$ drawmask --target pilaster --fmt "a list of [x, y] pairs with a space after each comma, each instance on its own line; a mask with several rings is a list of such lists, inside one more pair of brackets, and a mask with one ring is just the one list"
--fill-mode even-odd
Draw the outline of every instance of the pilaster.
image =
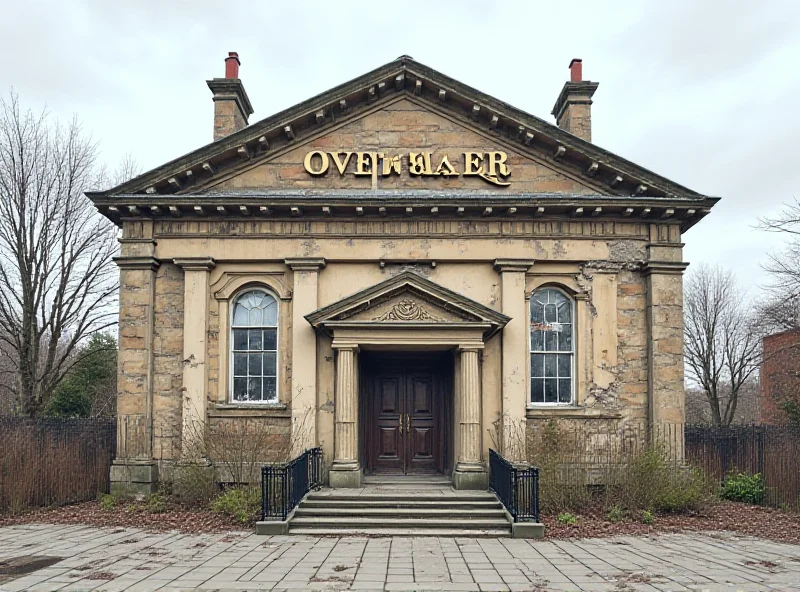
[[206, 362], [207, 348], [209, 293], [209, 273], [216, 266], [213, 258], [193, 258], [175, 259], [174, 263], [184, 269], [184, 283], [183, 384], [182, 447], [182, 458], [187, 459], [195, 459], [201, 455], [201, 439], [204, 434], [207, 417], [208, 385], [207, 366]]
[[683, 425], [685, 421], [684, 392], [683, 327], [683, 297], [682, 274], [688, 264], [674, 261], [650, 261], [642, 268], [647, 282], [646, 316], [648, 339], [648, 407], [652, 441], [666, 447], [675, 458], [682, 460], [684, 455], [683, 436]]
[[117, 421], [117, 456], [111, 469], [112, 489], [116, 491], [148, 492], [153, 490], [157, 477], [157, 468], [153, 459], [153, 393], [154, 359], [153, 346], [155, 281], [160, 262], [152, 256], [137, 255], [116, 257], [115, 261], [120, 270], [119, 354], [118, 369]]
[[526, 283], [525, 274], [534, 264], [534, 260], [496, 259], [493, 266], [501, 275], [501, 312], [511, 319], [502, 330], [502, 454], [511, 461], [520, 462], [525, 460], [526, 414], [528, 399], [528, 371], [530, 356], [529, 351], [528, 308], [529, 304], [526, 300], [525, 287]]
[[305, 320], [305, 316], [318, 308], [318, 278], [320, 270], [325, 267], [325, 260], [321, 258], [298, 258], [285, 260], [285, 264], [293, 271], [292, 334], [292, 375], [291, 382], [292, 438], [295, 448], [292, 454], [297, 455], [306, 449], [314, 447], [317, 442], [316, 426], [317, 370], [317, 350], [316, 335], [312, 326]]

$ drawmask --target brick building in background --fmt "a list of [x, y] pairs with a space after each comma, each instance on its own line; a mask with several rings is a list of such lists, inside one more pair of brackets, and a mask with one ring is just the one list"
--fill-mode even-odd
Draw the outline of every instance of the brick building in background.
[[792, 402], [800, 408], [800, 329], [793, 329], [767, 336], [763, 340], [763, 360], [760, 372], [760, 417], [761, 423], [769, 424], [784, 423], [790, 418], [782, 406], [788, 402]]
[[257, 123], [247, 124], [253, 109], [239, 77], [239, 58], [233, 53], [226, 59], [226, 77], [207, 82], [214, 99], [213, 142], [110, 190], [89, 195], [100, 211], [122, 228], [120, 266], [119, 445], [111, 476], [116, 488], [152, 491], [159, 475], [194, 459], [192, 441], [203, 429], [247, 423], [268, 429], [274, 449], [322, 447], [327, 482], [336, 487], [359, 487], [364, 473], [442, 474], [457, 488], [486, 488], [489, 447], [497, 448], [510, 460], [525, 461], [524, 437], [553, 421], [587, 427], [587, 450], [630, 435], [628, 425], [649, 425], [683, 437], [684, 397], [682, 277], [684, 236], [717, 202], [595, 145], [591, 135], [591, 103], [598, 84], [583, 79], [580, 59], [573, 61], [548, 123], [405, 56]]

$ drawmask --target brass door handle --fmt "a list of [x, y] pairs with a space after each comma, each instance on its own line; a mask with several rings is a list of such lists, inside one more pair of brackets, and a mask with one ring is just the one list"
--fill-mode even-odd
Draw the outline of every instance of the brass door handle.
[[407, 421], [406, 422], [406, 432], [409, 433], [410, 433], [410, 414], [407, 414], [406, 417]]
[[399, 432], [402, 437], [403, 431], [403, 417], [401, 413], [398, 417], [399, 427]]

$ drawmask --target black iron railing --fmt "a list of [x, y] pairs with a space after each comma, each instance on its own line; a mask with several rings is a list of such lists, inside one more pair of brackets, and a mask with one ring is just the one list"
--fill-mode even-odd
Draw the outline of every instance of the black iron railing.
[[298, 504], [308, 492], [321, 487], [321, 467], [322, 453], [321, 448], [317, 447], [305, 451], [298, 457], [287, 463], [276, 465], [266, 465], [262, 467], [262, 520], [286, 520], [288, 515]]
[[498, 497], [516, 522], [534, 521], [539, 523], [539, 469], [534, 467], [524, 469], [515, 467], [498, 453], [490, 448], [489, 454], [490, 462], [490, 488]]

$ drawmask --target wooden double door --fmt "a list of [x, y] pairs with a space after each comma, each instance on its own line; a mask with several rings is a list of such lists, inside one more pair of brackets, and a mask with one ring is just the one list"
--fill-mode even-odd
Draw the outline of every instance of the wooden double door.
[[365, 447], [365, 468], [369, 474], [434, 474], [444, 472], [444, 456], [446, 440], [443, 417], [448, 378], [448, 359], [444, 356], [434, 355], [422, 356], [375, 354], [364, 356], [362, 383], [365, 405], [362, 425]]

